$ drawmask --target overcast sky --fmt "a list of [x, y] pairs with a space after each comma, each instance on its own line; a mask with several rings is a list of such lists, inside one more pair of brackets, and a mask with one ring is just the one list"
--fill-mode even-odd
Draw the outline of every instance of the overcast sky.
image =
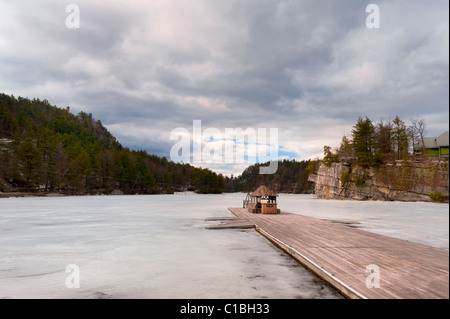
[[[100, 1], [0, 0], [0, 92], [24, 97], [46, 99], [52, 104], [61, 107], [70, 106], [73, 113], [85, 111], [101, 121], [123, 145], [135, 149], [144, 149], [153, 154], [168, 156], [175, 141], [170, 140], [170, 132], [176, 128], [185, 128], [192, 133], [193, 120], [201, 120], [203, 128], [214, 127], [224, 132], [226, 128], [278, 128], [279, 154], [281, 158], [309, 159], [323, 156], [323, 145], [338, 146], [343, 134], [349, 135], [358, 117], [369, 117], [372, 121], [394, 119], [397, 114], [408, 124], [413, 117], [426, 119], [428, 136], [435, 136], [449, 129], [449, 2], [445, 0], [420, 1], [412, 0], [387, 1], [335, 0], [194, 0]], [[380, 28], [367, 29], [366, 24], [366, 8], [372, 2], [380, 7]], [[80, 28], [71, 29], [66, 26], [66, 8], [72, 2], [80, 8]], [[216, 165], [208, 165], [219, 172], [239, 174], [247, 165]]]

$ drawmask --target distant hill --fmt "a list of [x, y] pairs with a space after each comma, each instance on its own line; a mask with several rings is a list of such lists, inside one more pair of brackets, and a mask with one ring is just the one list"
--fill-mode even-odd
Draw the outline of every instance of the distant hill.
[[249, 167], [237, 178], [225, 178], [225, 186], [228, 191], [230, 190], [242, 192], [249, 192], [261, 185], [266, 185], [278, 193], [295, 193], [300, 194], [309, 193], [313, 193], [314, 189], [314, 184], [308, 181], [308, 173], [307, 168], [311, 162], [309, 161], [282, 160], [278, 162], [278, 168], [275, 174], [263, 175], [259, 173], [260, 166], [268, 166], [269, 163], [260, 164], [256, 164]]
[[188, 164], [179, 164], [169, 161], [164, 157], [149, 154], [145, 151], [136, 151], [123, 147], [102, 124], [99, 120], [95, 120], [92, 115], [82, 112], [77, 115], [72, 114], [69, 108], [63, 109], [53, 106], [46, 100], [22, 98], [0, 94], [0, 192], [57, 192], [67, 194], [97, 194], [102, 193], [147, 194], [170, 193], [179, 190], [193, 190], [200, 193], [222, 193], [224, 185], [224, 177], [206, 169], [196, 168]]

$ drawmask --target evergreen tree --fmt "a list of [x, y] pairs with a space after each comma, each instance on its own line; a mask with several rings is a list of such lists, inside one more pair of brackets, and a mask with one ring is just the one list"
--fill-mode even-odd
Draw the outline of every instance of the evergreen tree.
[[330, 167], [332, 163], [336, 162], [339, 160], [339, 156], [337, 154], [333, 154], [330, 146], [324, 146], [324, 155], [323, 162], [325, 166]]
[[352, 131], [352, 139], [353, 143], [352, 146], [355, 152], [358, 159], [359, 164], [364, 167], [369, 167], [373, 160], [373, 151], [372, 153], [373, 145], [374, 131], [374, 127], [371, 120], [366, 117], [366, 119], [359, 118], [357, 122]]
[[397, 116], [392, 122], [392, 140], [394, 145], [396, 157], [397, 160], [403, 159], [407, 159], [408, 154], [409, 142], [409, 132], [404, 122]]
[[376, 153], [376, 157], [379, 159], [380, 163], [389, 161], [393, 159], [393, 151], [392, 130], [392, 126], [391, 122], [386, 122], [380, 121], [382, 122], [377, 123], [375, 127], [374, 136], [374, 150]]
[[16, 172], [16, 179], [18, 183], [24, 185], [25, 191], [31, 191], [37, 188], [43, 179], [43, 160], [40, 153], [37, 148], [35, 143], [31, 137], [25, 137], [18, 145], [16, 151], [16, 166], [18, 170]]

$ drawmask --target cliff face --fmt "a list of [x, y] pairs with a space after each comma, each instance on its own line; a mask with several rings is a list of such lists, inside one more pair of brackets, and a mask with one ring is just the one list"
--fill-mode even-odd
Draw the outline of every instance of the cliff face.
[[449, 167], [447, 163], [417, 164], [405, 164], [366, 169], [353, 165], [353, 166], [337, 163], [333, 163], [329, 168], [322, 163], [317, 172], [309, 177], [309, 181], [315, 182], [315, 193], [318, 198], [331, 199], [379, 200], [416, 201], [433, 201], [429, 195], [439, 191], [448, 202], [449, 188]]

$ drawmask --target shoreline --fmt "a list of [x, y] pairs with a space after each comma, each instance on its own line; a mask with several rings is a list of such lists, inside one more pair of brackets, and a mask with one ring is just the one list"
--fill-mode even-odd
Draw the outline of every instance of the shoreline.
[[[163, 195], [178, 195], [193, 194], [204, 195], [241, 194], [245, 194], [245, 192], [233, 192], [211, 193], [197, 193], [193, 191], [181, 191], [179, 192], [168, 193], [138, 194], [125, 194], [121, 192], [114, 194], [104, 194], [96, 193], [98, 194], [80, 193], [66, 193], [48, 192], [44, 193], [34, 192], [0, 192], [0, 199], [5, 198], [22, 198], [45, 197], [71, 197], [78, 196], [82, 197], [87, 196], [140, 196]], [[409, 201], [405, 200], [378, 200], [369, 198], [364, 200], [359, 200], [351, 198], [341, 199], [323, 198], [317, 197], [318, 200], [325, 201], [333, 201], [370, 202], [391, 202], [418, 203], [422, 203], [449, 204], [449, 201], [427, 201], [413, 200]], [[278, 193], [284, 195], [315, 195], [310, 193], [305, 194], [289, 193]]]

